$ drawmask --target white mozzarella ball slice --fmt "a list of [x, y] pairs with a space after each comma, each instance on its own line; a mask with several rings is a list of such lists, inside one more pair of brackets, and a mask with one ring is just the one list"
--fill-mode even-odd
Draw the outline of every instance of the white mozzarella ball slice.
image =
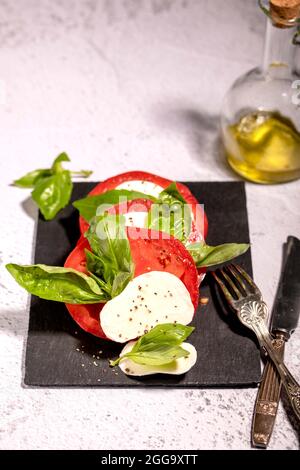
[[[189, 343], [184, 342], [181, 346], [184, 349], [189, 352], [189, 355], [177, 359], [169, 364], [158, 366], [154, 366], [137, 364], [129, 358], [124, 358], [119, 364], [120, 369], [127, 375], [138, 376], [142, 376], [156, 374], [163, 374], [180, 375], [185, 373], [191, 369], [195, 365], [197, 358], [197, 352], [194, 346]], [[120, 354], [120, 357], [127, 353], [131, 351], [136, 342], [137, 341], [131, 341], [124, 347]]]
[[144, 212], [140, 211], [142, 212], [130, 212], [123, 214], [125, 218], [125, 225], [129, 227], [133, 227], [142, 228], [146, 227], [146, 223], [148, 215], [148, 212]]
[[120, 189], [135, 191], [141, 192], [145, 194], [150, 195], [154, 197], [157, 197], [164, 188], [152, 182], [141, 180], [134, 180], [130, 181], [127, 181], [122, 183], [115, 188], [115, 189], [122, 190]]
[[123, 343], [141, 336], [159, 324], [176, 322], [185, 325], [189, 324], [193, 320], [194, 309], [189, 292], [181, 280], [174, 275], [166, 272], [152, 271], [136, 277], [128, 284], [122, 293], [106, 303], [100, 313], [100, 320], [101, 326], [106, 336], [113, 341]]

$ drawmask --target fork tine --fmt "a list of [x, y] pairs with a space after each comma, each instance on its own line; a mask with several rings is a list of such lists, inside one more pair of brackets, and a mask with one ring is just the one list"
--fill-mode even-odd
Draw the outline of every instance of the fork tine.
[[[217, 272], [212, 272], [212, 274], [219, 285], [226, 299], [231, 306], [234, 300], [233, 297], [227, 288], [224, 283], [217, 274]], [[218, 272], [219, 274], [219, 269]]]
[[248, 283], [252, 288], [254, 294], [262, 295], [259, 289], [251, 278], [239, 265], [233, 264], [232, 266], [235, 268]]
[[220, 269], [220, 271], [224, 278], [227, 282], [236, 295], [239, 300], [242, 296], [242, 294], [231, 278], [226, 272], [225, 269]]
[[242, 290], [244, 295], [251, 293], [248, 286], [245, 284], [242, 278], [239, 274], [239, 272], [235, 269], [235, 265], [231, 264], [229, 265], [226, 266], [226, 267], [234, 278], [235, 278], [235, 280], [240, 289]]

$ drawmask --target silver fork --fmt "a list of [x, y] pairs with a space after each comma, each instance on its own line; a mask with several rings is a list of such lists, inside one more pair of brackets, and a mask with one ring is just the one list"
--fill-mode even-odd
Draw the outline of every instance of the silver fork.
[[273, 339], [270, 334], [267, 325], [268, 309], [266, 304], [262, 299], [262, 295], [260, 291], [249, 275], [238, 265], [231, 264], [212, 273], [215, 279], [218, 283], [228, 303], [236, 312], [241, 323], [253, 331], [256, 335], [261, 347], [269, 356], [273, 362], [281, 378], [282, 383], [285, 388], [293, 409], [298, 419], [300, 420], [300, 386], [289, 371], [282, 359], [277, 353], [272, 344]]

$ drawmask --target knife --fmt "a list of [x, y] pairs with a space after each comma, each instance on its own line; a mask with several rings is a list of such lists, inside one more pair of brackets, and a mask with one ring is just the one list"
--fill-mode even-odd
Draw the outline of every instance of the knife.
[[[272, 314], [270, 326], [270, 330], [274, 338], [273, 342], [273, 346], [283, 358], [284, 352], [284, 346], [297, 326], [300, 312], [300, 240], [293, 236], [289, 236], [284, 247], [284, 253], [283, 266]], [[267, 359], [257, 397], [255, 405], [252, 427], [252, 444], [257, 447], [266, 448], [272, 434], [277, 412], [281, 389], [281, 381], [271, 361]]]

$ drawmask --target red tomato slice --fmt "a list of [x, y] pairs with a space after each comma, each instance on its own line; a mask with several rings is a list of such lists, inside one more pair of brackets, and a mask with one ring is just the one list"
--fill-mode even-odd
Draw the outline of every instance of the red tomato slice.
[[[102, 194], [107, 191], [114, 189], [122, 183], [135, 180], [142, 180], [151, 182], [164, 188], [170, 185], [172, 181], [167, 179], [150, 173], [138, 171], [133, 171], [117, 175], [106, 180], [98, 184], [88, 195], [95, 195]], [[207, 219], [204, 211], [197, 200], [192, 194], [188, 187], [181, 183], [177, 183], [178, 190], [186, 201], [191, 207], [196, 223], [192, 223], [192, 229], [188, 239], [189, 243], [201, 241], [207, 237], [208, 224]], [[80, 230], [83, 235], [88, 228], [88, 224], [81, 216], [79, 219]]]
[[[190, 293], [191, 299], [196, 310], [199, 296], [199, 279], [196, 267], [192, 258], [181, 242], [174, 238], [162, 239], [162, 233], [148, 230], [135, 228], [133, 233], [131, 227], [128, 231], [128, 237], [130, 245], [133, 262], [135, 263], [135, 277], [150, 271], [163, 271], [171, 273], [180, 278]], [[68, 311], [81, 328], [89, 333], [102, 338], [106, 338], [100, 324], [99, 314], [104, 304], [94, 304], [84, 305], [66, 304]], [[64, 266], [75, 269], [81, 272], [86, 272], [86, 265], [84, 249], [90, 249], [88, 241], [82, 236], [76, 246], [67, 259]]]

